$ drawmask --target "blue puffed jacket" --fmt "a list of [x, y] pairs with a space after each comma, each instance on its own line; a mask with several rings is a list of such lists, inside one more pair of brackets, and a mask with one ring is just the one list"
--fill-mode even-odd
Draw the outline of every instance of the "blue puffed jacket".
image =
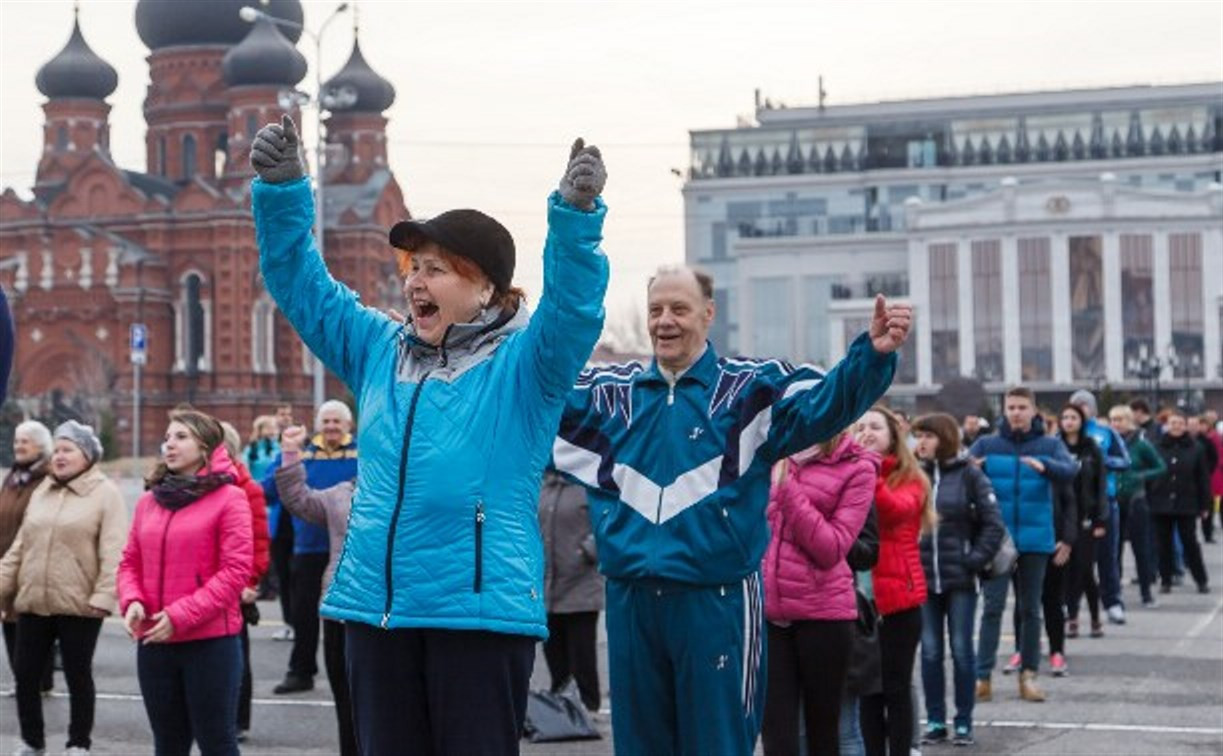
[[879, 354], [865, 333], [853, 342], [846, 357], [826, 375], [809, 366], [793, 366], [782, 361], [720, 358], [711, 347], [672, 385], [655, 362], [647, 366], [636, 363], [592, 369], [583, 374], [569, 399], [554, 450], [555, 467], [590, 490], [590, 511], [602, 573], [616, 579], [657, 578], [696, 585], [728, 585], [758, 571], [769, 540], [766, 512], [772, 463], [836, 434], [863, 414], [889, 388], [898, 356]]
[[452, 325], [439, 349], [416, 340], [411, 329], [360, 303], [355, 293], [330, 277], [312, 239], [313, 201], [307, 179], [276, 185], [253, 181], [253, 203], [262, 272], [269, 292], [310, 349], [352, 389], [358, 404], [359, 474], [345, 543], [321, 609], [323, 617], [393, 628], [473, 629], [546, 637], [543, 553], [537, 517], [541, 472], [549, 456], [565, 399], [601, 332], [608, 265], [599, 247], [606, 208], [600, 199], [591, 213], [574, 209], [554, 193], [548, 200], [549, 229], [544, 251], [544, 289], [534, 315], [486, 310], [476, 323]]
[[[971, 446], [970, 455], [984, 460], [983, 468], [993, 486], [1004, 522], [1014, 541], [1019, 552], [1052, 554], [1056, 544], [1054, 500], [1051, 481], [1069, 482], [1077, 474], [1078, 464], [1060, 439], [1046, 435], [1042, 418], [1038, 414], [1027, 431], [1017, 433], [1004, 419], [997, 434], [981, 437]], [[1044, 473], [1038, 473], [1020, 460], [1029, 456], [1040, 461], [1045, 467]]]

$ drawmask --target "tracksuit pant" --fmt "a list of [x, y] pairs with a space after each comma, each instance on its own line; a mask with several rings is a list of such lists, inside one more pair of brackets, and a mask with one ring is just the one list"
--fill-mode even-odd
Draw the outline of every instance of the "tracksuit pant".
[[738, 582], [725, 585], [694, 585], [659, 579], [608, 580], [606, 612], [614, 747], [619, 756], [646, 754], [654, 756], [710, 754], [751, 756], [760, 731], [764, 705], [766, 663], [761, 576], [757, 571]]

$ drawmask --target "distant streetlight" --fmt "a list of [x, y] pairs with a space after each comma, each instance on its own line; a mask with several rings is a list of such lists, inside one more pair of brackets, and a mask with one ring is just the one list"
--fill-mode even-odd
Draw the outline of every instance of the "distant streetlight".
[[[323, 35], [331, 22], [350, 7], [345, 1], [337, 6], [321, 25], [316, 33], [299, 23], [278, 18], [251, 6], [244, 6], [239, 11], [239, 17], [250, 24], [262, 18], [278, 26], [300, 30], [313, 40], [315, 51], [315, 95], [313, 102], [316, 112], [315, 149], [316, 180], [315, 203], [316, 220], [315, 233], [319, 254], [323, 256], [325, 245], [325, 214], [324, 195], [326, 146], [323, 136], [323, 111], [350, 106], [356, 102], [357, 92], [350, 86], [337, 87], [334, 91], [324, 92], [321, 61], [321, 44]], [[325, 400], [325, 369], [316, 355], [313, 359], [313, 401], [316, 411]], [[312, 101], [308, 94], [292, 90], [285, 90], [278, 93], [278, 105], [285, 110], [309, 105]]]

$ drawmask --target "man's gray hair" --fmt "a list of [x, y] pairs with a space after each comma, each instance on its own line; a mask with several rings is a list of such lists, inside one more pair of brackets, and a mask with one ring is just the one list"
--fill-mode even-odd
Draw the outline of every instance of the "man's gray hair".
[[334, 412], [340, 415], [348, 424], [351, 428], [353, 421], [352, 413], [348, 405], [341, 401], [332, 399], [324, 402], [317, 411], [315, 419], [315, 431], [321, 431], [322, 427], [322, 422], [324, 414]]
[[700, 268], [685, 264], [668, 264], [659, 267], [649, 279], [647, 285], [647, 294], [657, 278], [665, 276], [684, 273], [691, 274], [695, 279], [702, 296], [709, 301], [714, 300], [714, 284], [712, 275]]
[[14, 436], [25, 436], [40, 448], [42, 457], [49, 458], [53, 451], [53, 442], [50, 430], [42, 423], [36, 420], [26, 420], [15, 427]]

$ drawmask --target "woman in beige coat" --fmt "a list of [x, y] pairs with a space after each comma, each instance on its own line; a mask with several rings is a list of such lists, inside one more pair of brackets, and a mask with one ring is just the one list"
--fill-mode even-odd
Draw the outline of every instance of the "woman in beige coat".
[[0, 561], [0, 615], [17, 614], [17, 692], [18, 716], [24, 747], [19, 753], [42, 753], [46, 747], [39, 681], [55, 640], [59, 640], [70, 699], [70, 718], [67, 754], [88, 753], [96, 703], [91, 663], [104, 616], [116, 611], [115, 575], [127, 534], [128, 514], [118, 487], [95, 466], [103, 451], [91, 427], [70, 420], [56, 428], [50, 473], [34, 491], [14, 543]]

